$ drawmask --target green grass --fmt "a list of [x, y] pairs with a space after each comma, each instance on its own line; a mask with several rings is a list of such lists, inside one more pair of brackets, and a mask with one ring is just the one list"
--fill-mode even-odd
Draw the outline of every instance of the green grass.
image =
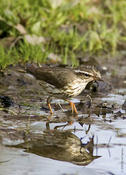
[[[114, 55], [118, 52], [126, 49], [126, 43], [125, 45], [126, 37], [126, 14], [125, 16], [126, 8], [126, 1], [124, 0], [117, 1], [113, 0], [108, 0], [104, 1], [100, 0], [80, 0], [76, 1], [72, 0], [66, 0], [62, 1], [54, 0], [36, 0], [38, 1], [30, 0], [24, 0], [20, 1], [16, 0], [1, 0], [0, 7], [0, 38], [5, 39], [9, 37], [17, 38], [20, 36], [22, 37], [21, 41], [17, 42], [13, 47], [5, 47], [0, 40], [0, 64], [3, 69], [9, 64], [14, 64], [20, 62], [24, 62], [31, 61], [35, 62], [46, 63], [49, 54], [53, 53], [57, 55], [61, 58], [61, 62], [65, 64], [69, 63], [69, 62], [73, 65], [77, 65], [78, 61], [77, 59], [80, 52], [83, 53], [83, 57], [87, 53], [96, 55], [101, 54], [109, 54]], [[19, 23], [23, 27], [27, 34], [32, 35], [41, 36], [46, 40], [40, 44], [33, 44], [27, 41], [22, 31], [16, 28]], [[12, 46], [11, 42], [9, 46]]]

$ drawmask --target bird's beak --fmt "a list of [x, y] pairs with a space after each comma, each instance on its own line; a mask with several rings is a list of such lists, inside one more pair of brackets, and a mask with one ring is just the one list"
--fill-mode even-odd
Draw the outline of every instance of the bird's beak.
[[99, 80], [104, 82], [104, 80], [102, 79]]
[[94, 77], [94, 81], [104, 81], [101, 77], [101, 76], [97, 77]]
[[104, 81], [101, 77], [99, 77], [97, 78], [95, 79], [99, 81]]

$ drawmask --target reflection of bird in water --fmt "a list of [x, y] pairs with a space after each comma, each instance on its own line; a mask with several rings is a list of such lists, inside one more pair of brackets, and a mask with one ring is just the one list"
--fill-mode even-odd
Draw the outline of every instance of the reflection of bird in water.
[[27, 71], [32, 74], [39, 80], [43, 81], [43, 83], [41, 83], [41, 86], [44, 86], [45, 82], [48, 86], [44, 89], [46, 90], [49, 96], [47, 100], [47, 103], [51, 113], [53, 113], [50, 103], [51, 96], [59, 99], [63, 99], [67, 101], [68, 101], [72, 109], [72, 112], [78, 113], [74, 103], [69, 100], [71, 98], [75, 97], [81, 93], [89, 82], [101, 79], [101, 77], [100, 73], [93, 68], [91, 66], [90, 68], [86, 67], [74, 68], [75, 69], [70, 68], [58, 67], [46, 67], [48, 66], [38, 67], [32, 64], [28, 65], [27, 66]]
[[[30, 141], [26, 141], [26, 143], [21, 144], [16, 147], [25, 148], [26, 148], [28, 152], [36, 154], [40, 156], [42, 156], [50, 158], [57, 160], [59, 160], [71, 162], [78, 165], [86, 165], [93, 161], [95, 159], [99, 157], [97, 156], [93, 156], [93, 137], [87, 145], [83, 145], [78, 137], [74, 135], [71, 131], [63, 131], [55, 130], [51, 131], [49, 130], [45, 131], [43, 135], [41, 134], [32, 134], [30, 135], [31, 137]], [[88, 145], [89, 145], [89, 149], [88, 146]]]

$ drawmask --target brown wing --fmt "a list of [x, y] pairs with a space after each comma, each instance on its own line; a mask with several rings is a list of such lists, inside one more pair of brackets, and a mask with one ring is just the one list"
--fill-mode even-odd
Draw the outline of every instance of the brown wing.
[[[27, 71], [34, 75], [38, 80], [42, 80], [48, 83], [57, 87], [57, 88], [61, 88], [74, 80], [76, 76], [73, 71], [66, 68], [58, 67], [39, 67], [32, 65], [28, 65], [27, 67]], [[69, 75], [69, 79], [68, 77]]]

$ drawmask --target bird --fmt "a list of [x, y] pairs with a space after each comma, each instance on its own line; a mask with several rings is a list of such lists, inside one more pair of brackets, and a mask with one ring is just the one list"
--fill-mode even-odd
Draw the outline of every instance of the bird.
[[34, 64], [27, 64], [26, 69], [26, 71], [34, 76], [37, 80], [41, 80], [43, 83], [40, 84], [46, 83], [47, 85], [45, 91], [47, 92], [48, 96], [47, 100], [47, 104], [49, 108], [51, 114], [53, 114], [53, 111], [50, 103], [51, 103], [52, 96], [58, 99], [62, 99], [68, 102], [69, 102], [70, 105], [72, 110], [72, 113], [78, 114], [78, 112], [75, 105], [70, 99], [75, 97], [79, 95], [85, 88], [89, 82], [99, 80], [101, 80], [101, 76], [100, 72], [95, 69], [94, 67], [88, 66], [89, 67], [82, 66], [75, 68], [58, 66], [54, 67], [46, 66], [42, 66], [40, 67]]

